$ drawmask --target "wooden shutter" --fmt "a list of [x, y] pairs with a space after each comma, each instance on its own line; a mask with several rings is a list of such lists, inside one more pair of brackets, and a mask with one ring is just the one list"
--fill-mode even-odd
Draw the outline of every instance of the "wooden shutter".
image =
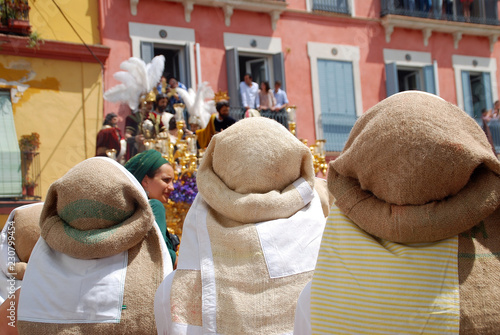
[[191, 88], [192, 87], [196, 90], [197, 88], [192, 86], [191, 80], [190, 53], [190, 44], [188, 41], [184, 47], [184, 70], [183, 68], [184, 76], [184, 82], [183, 82], [187, 88]]
[[386, 85], [387, 97], [388, 97], [399, 92], [399, 88], [397, 71], [397, 67], [395, 63], [389, 63], [385, 65], [386, 79]]
[[423, 70], [425, 86], [425, 91], [434, 94], [436, 94], [435, 76], [434, 73], [434, 65], [424, 66]]
[[341, 151], [346, 143], [349, 134], [356, 119], [356, 111], [353, 72], [353, 66], [351, 62], [327, 60], [318, 59], [318, 71], [320, 98], [321, 114], [321, 120], [323, 129], [323, 133], [326, 140], [326, 151]]
[[[274, 54], [273, 57], [273, 62], [274, 78], [275, 82], [277, 80], [281, 81], [283, 90], [286, 91], [285, 73], [284, 64], [284, 60], [283, 53], [279, 52], [281, 53]], [[274, 87], [274, 83], [270, 83], [272, 87]]]
[[231, 107], [241, 107], [241, 100], [239, 92], [239, 85], [240, 81], [239, 74], [239, 65], [238, 52], [236, 48], [226, 49], [227, 80], [228, 84], [228, 94], [230, 98], [229, 102]]
[[461, 72], [462, 82], [463, 99], [464, 103], [464, 110], [472, 117], [474, 117], [474, 113], [472, 100], [472, 96], [470, 78], [470, 73], [467, 71], [463, 71]]

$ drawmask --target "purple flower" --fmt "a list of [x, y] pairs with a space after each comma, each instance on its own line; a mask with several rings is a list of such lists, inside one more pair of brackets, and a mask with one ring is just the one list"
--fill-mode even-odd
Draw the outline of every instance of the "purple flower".
[[190, 204], [192, 204], [198, 192], [196, 181], [196, 176], [194, 175], [191, 176], [185, 175], [180, 178], [174, 182], [174, 191], [172, 191], [170, 195], [170, 199], [175, 202], [184, 202]]

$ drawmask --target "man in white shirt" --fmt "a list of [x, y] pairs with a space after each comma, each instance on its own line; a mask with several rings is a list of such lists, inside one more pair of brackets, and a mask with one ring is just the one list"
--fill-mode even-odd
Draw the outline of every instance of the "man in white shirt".
[[254, 109], [258, 109], [260, 107], [259, 94], [259, 88], [257, 83], [253, 82], [251, 74], [245, 74], [244, 81], [240, 82], [240, 92], [242, 105], [246, 110], [250, 108]]
[[276, 81], [275, 84], [273, 93], [276, 100], [275, 110], [278, 111], [286, 108], [289, 102], [287, 96], [286, 92], [281, 89], [281, 81]]

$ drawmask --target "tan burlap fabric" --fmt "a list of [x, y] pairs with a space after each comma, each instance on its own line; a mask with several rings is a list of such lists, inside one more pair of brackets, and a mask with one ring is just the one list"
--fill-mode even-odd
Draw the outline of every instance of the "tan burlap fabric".
[[15, 211], [14, 216], [13, 246], [21, 262], [16, 262], [14, 265], [9, 267], [8, 270], [16, 279], [23, 280], [29, 258], [34, 247], [40, 235], [39, 221], [41, 212], [43, 207], [43, 202], [32, 206], [20, 208]]
[[[280, 334], [292, 331], [296, 302], [303, 287], [312, 277], [312, 271], [278, 278], [270, 278], [255, 224], [262, 221], [289, 217], [305, 206], [304, 202], [292, 183], [302, 176], [313, 188], [315, 181], [311, 154], [308, 148], [295, 138], [283, 127], [273, 120], [257, 117], [242, 120], [212, 138], [198, 173], [198, 190], [210, 207], [206, 222], [212, 250], [216, 283], [217, 311], [216, 315], [217, 333], [224, 334]], [[173, 322], [202, 326], [202, 313], [201, 276], [198, 270], [176, 270], [171, 291], [171, 313]]]
[[[147, 200], [124, 172], [117, 168], [116, 164], [105, 158], [91, 158], [77, 165], [50, 187], [40, 221], [42, 236], [50, 247], [73, 257], [84, 259], [106, 257], [128, 250], [128, 261], [123, 302], [124, 306], [119, 324], [102, 323], [98, 324], [55, 324], [18, 321], [19, 334], [156, 334], [153, 305], [155, 292], [163, 279], [163, 262], [159, 236], [153, 225], [154, 217]], [[53, 289], [57, 289], [56, 282]]]
[[420, 205], [457, 194], [469, 181], [471, 174], [479, 165], [483, 164], [496, 173], [500, 173], [500, 164], [491, 152], [491, 148], [484, 134], [476, 122], [456, 106], [436, 97], [432, 98], [424, 93], [406, 92], [384, 100], [373, 107], [358, 120], [352, 130], [343, 152], [331, 165], [341, 175], [357, 179], [364, 190], [369, 190], [378, 198], [395, 205]]
[[324, 215], [326, 217], [329, 215], [330, 209], [334, 201], [334, 198], [328, 188], [327, 180], [319, 178], [316, 178], [315, 187], [316, 192], [319, 194]]
[[213, 137], [206, 151], [197, 176], [199, 191], [210, 206], [223, 215], [243, 223], [253, 223], [283, 217], [289, 217], [303, 207], [303, 201], [292, 183], [302, 176], [313, 188], [315, 179], [310, 150], [283, 127], [278, 127], [276, 122], [267, 118], [257, 117], [240, 121], [221, 133]]
[[39, 223], [41, 212], [44, 204], [42, 203], [16, 210], [14, 217], [14, 224], [15, 230], [13, 234], [15, 243], [16, 252], [21, 262], [28, 262], [31, 253], [40, 235], [40, 230]]
[[118, 172], [114, 166], [110, 167], [111, 172], [106, 173], [106, 168], [100, 160], [87, 160], [70, 169], [63, 177], [53, 183], [49, 189], [40, 221], [41, 235], [52, 248], [73, 257], [83, 259], [102, 258], [110, 256], [131, 248], [141, 241], [152, 226], [154, 218], [147, 201], [134, 184], [127, 180], [123, 174]]
[[499, 274], [500, 231], [498, 209], [500, 202], [500, 162], [492, 153], [488, 140], [476, 122], [457, 107], [435, 96], [420, 92], [412, 91], [394, 95], [371, 108], [356, 122], [341, 157], [330, 163], [328, 181], [337, 206], [359, 226], [372, 235], [395, 242], [423, 242], [440, 240], [460, 234], [459, 245], [459, 262], [461, 318], [460, 330], [462, 334], [494, 334], [500, 332], [500, 278]]

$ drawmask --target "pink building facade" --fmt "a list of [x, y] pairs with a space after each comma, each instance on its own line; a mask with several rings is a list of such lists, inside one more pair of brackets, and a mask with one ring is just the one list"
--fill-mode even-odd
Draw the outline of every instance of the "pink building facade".
[[[128, 1], [100, 0], [100, 27], [103, 44], [111, 48], [104, 74], [105, 91], [118, 83], [113, 77], [122, 61], [132, 56], [139, 57], [147, 61], [159, 53], [166, 56], [165, 72], [176, 77], [187, 86], [195, 88], [200, 82], [208, 82], [215, 91], [221, 90], [229, 92], [232, 107], [236, 110], [240, 105], [238, 86], [244, 74], [250, 72], [256, 82], [281, 80], [290, 102], [297, 107], [297, 137], [307, 139], [310, 143], [316, 139], [325, 138], [328, 152], [340, 152], [350, 130], [357, 117], [381, 100], [399, 91], [415, 89], [434, 93], [459, 106], [472, 116], [480, 120], [480, 113], [483, 108], [491, 109], [494, 101], [498, 99], [498, 77], [497, 61], [500, 51], [497, 0], [475, 0], [467, 16], [460, 1], [436, 0], [298, 0], [279, 1], [221, 0], [132, 0]], [[119, 113], [122, 124], [130, 111], [127, 106], [106, 102], [103, 111]]]

